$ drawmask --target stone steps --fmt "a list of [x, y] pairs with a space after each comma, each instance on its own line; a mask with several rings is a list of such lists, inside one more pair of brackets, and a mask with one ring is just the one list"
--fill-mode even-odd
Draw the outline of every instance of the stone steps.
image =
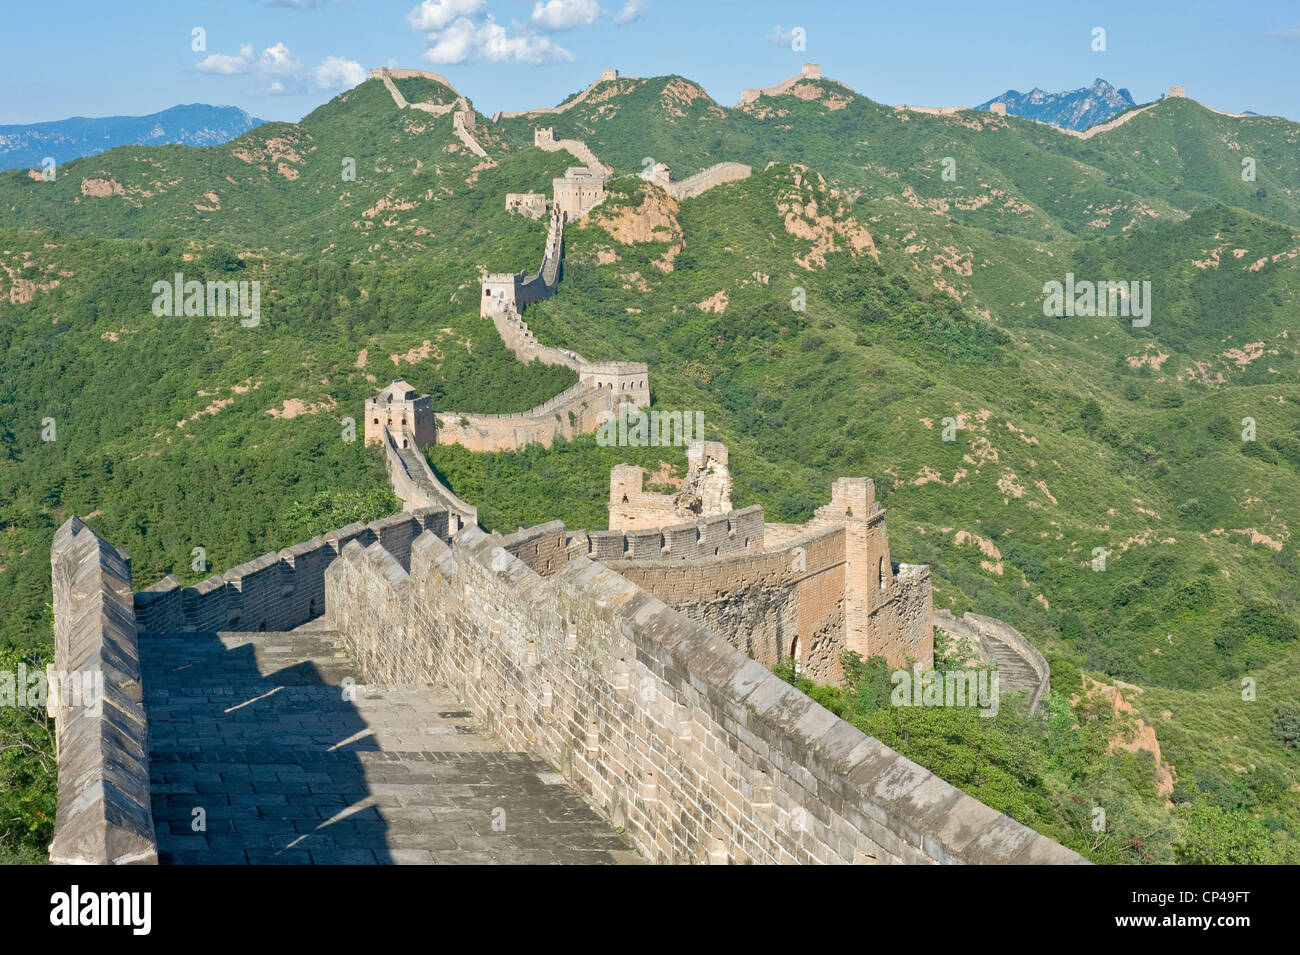
[[184, 864], [610, 863], [640, 860], [548, 765], [527, 754], [504, 752], [489, 732], [447, 692], [433, 686], [357, 686], [353, 667], [324, 620], [319, 618], [290, 633], [182, 633], [142, 637], [140, 644], [151, 761], [151, 800], [161, 862]]

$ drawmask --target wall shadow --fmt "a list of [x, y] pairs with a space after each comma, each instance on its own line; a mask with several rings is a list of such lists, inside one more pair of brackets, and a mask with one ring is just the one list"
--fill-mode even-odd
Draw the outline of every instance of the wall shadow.
[[212, 865], [253, 864], [390, 864], [385, 823], [369, 781], [382, 774], [386, 757], [361, 712], [345, 691], [344, 679], [353, 675], [349, 663], [332, 661], [332, 642], [320, 633], [220, 634], [208, 631], [140, 637], [139, 644], [150, 752], [151, 799], [160, 863]]

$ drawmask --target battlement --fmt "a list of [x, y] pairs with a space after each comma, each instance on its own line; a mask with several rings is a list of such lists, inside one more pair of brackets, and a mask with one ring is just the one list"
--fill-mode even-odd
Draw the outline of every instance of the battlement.
[[[487, 534], [471, 527], [449, 544], [428, 533], [414, 542], [408, 568], [399, 566], [374, 545], [348, 544], [326, 574], [327, 599], [334, 628], [368, 681], [443, 684], [475, 711], [507, 749], [527, 750], [549, 761], [611, 825], [622, 827], [639, 850], [655, 862], [855, 862], [1080, 863], [1080, 857], [969, 797], [845, 723], [716, 635], [608, 568], [578, 556], [545, 578]], [[556, 527], [548, 525], [511, 538], [510, 545], [539, 559], [555, 553]], [[797, 810], [806, 821], [797, 833], [784, 821]], [[808, 541], [814, 548], [835, 535], [825, 534]]]
[[355, 523], [234, 567], [192, 586], [184, 586], [171, 574], [135, 595], [133, 609], [142, 635], [187, 631], [286, 631], [320, 615], [325, 611], [324, 572], [348, 543], [355, 540], [367, 544], [378, 542], [405, 566], [412, 541], [427, 530], [448, 541], [460, 527], [445, 508], [430, 507], [397, 514], [367, 524]]
[[571, 551], [602, 561], [629, 559], [653, 559], [692, 560], [736, 553], [751, 547], [760, 547], [763, 539], [763, 509], [759, 504], [736, 511], [732, 511], [666, 527], [619, 530], [574, 531], [566, 538]]
[[839, 478], [832, 486], [830, 503], [816, 509], [816, 518], [821, 519], [842, 519], [851, 518], [861, 520], [869, 519], [883, 512], [880, 506], [875, 500], [874, 482], [867, 478]]
[[620, 79], [620, 72], [615, 69], [607, 69], [602, 71], [601, 76], [572, 99], [556, 107], [540, 107], [527, 110], [511, 111], [500, 111], [493, 116], [493, 122], [496, 123], [503, 119], [512, 119], [536, 115], [550, 115], [561, 114], [586, 100], [600, 84]]
[[649, 180], [662, 188], [672, 197], [679, 200], [695, 197], [715, 187], [724, 183], [748, 178], [752, 173], [752, 168], [745, 164], [734, 162], [721, 162], [707, 168], [684, 180], [678, 181], [672, 171], [666, 164], [658, 163], [653, 167]]
[[813, 81], [819, 81], [826, 79], [839, 85], [846, 86], [838, 81], [823, 77], [820, 64], [803, 64], [798, 75], [791, 77], [773, 86], [762, 88], [748, 88], [742, 89], [741, 100], [735, 105], [740, 106], [755, 102], [762, 96], [779, 96], [788, 93], [799, 83], [806, 80]]

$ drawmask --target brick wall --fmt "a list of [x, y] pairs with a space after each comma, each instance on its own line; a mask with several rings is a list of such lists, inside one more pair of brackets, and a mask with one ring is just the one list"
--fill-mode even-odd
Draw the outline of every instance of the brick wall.
[[682, 181], [665, 183], [663, 187], [667, 193], [675, 199], [683, 199], [697, 196], [718, 185], [728, 182], [748, 178], [752, 173], [751, 167], [737, 162], [723, 162], [707, 168]]
[[396, 515], [364, 525], [359, 522], [251, 561], [190, 587], [183, 587], [173, 574], [134, 595], [134, 612], [142, 634], [157, 634], [181, 630], [212, 631], [220, 630], [287, 631], [325, 612], [325, 572], [347, 543], [355, 540], [367, 545], [379, 541], [403, 567], [408, 565], [412, 540], [427, 530], [444, 539], [450, 539], [449, 513], [443, 508], [426, 508]]
[[613, 390], [597, 388], [579, 382], [537, 408], [516, 414], [475, 414], [448, 412], [436, 414], [436, 443], [441, 445], [456, 444], [473, 451], [491, 451], [514, 450], [531, 443], [539, 443], [548, 448], [556, 438], [569, 439], [596, 430], [601, 412], [612, 413]]
[[813, 530], [780, 549], [754, 548], [723, 556], [690, 560], [633, 560], [605, 561], [607, 566], [703, 627], [727, 639], [730, 644], [770, 669], [787, 657], [795, 656], [803, 673], [820, 683], [840, 684], [844, 676], [839, 658], [844, 646], [844, 584], [845, 540], [842, 526]]
[[623, 826], [638, 849], [662, 863], [869, 862], [1078, 863], [1081, 857], [972, 799], [825, 710], [761, 666], [611, 570], [580, 557], [545, 579], [476, 528], [469, 528], [450, 546], [428, 533], [412, 546], [409, 573], [380, 547], [350, 543], [326, 572], [327, 601], [335, 628], [371, 682], [443, 682], [482, 718], [508, 749], [528, 750], [549, 761], [615, 826]]
[[760, 505], [753, 506], [670, 527], [636, 530], [575, 531], [570, 536], [571, 545], [591, 558], [601, 560], [668, 558], [674, 560], [691, 560], [734, 553], [763, 543], [763, 511]]

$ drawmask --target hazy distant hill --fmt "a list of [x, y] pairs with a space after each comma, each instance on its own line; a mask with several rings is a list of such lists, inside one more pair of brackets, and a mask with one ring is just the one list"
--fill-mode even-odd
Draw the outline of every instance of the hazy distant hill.
[[1090, 87], [1056, 93], [1049, 93], [1037, 88], [1025, 94], [1012, 89], [979, 105], [978, 109], [987, 110], [993, 102], [1005, 102], [1008, 114], [1035, 120], [1059, 127], [1080, 131], [1106, 121], [1117, 114], [1136, 105], [1127, 89], [1118, 89], [1098, 77]]
[[265, 122], [236, 107], [187, 104], [143, 116], [117, 116], [96, 118], [76, 117], [56, 121], [0, 126], [0, 169], [38, 168], [45, 156], [53, 157], [58, 164], [80, 157], [90, 156], [121, 145], [151, 145], [174, 144], [205, 146], [221, 144]]

